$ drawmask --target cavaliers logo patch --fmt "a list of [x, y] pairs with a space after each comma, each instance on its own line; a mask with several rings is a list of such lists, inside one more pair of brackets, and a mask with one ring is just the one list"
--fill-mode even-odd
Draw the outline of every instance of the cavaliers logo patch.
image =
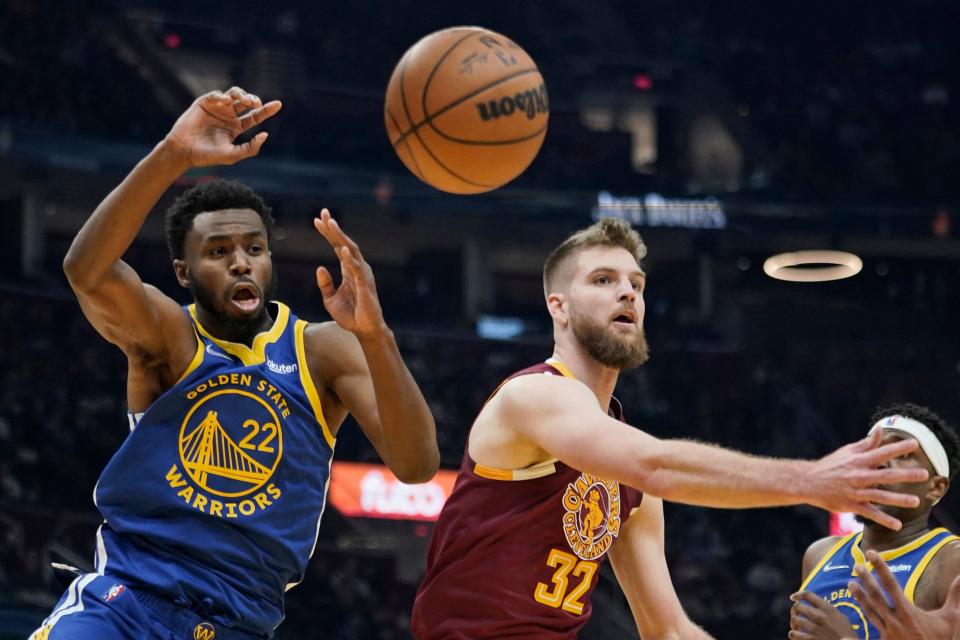
[[615, 537], [619, 535], [621, 523], [621, 509], [619, 485], [616, 481], [606, 481], [590, 474], [582, 473], [574, 483], [568, 485], [563, 497], [563, 504], [566, 511], [563, 517], [563, 527], [566, 538], [570, 547], [577, 556], [584, 560], [594, 560], [606, 553]]
[[[241, 389], [224, 389], [205, 396], [190, 409], [182, 424], [179, 439], [179, 452], [183, 467], [197, 485], [212, 494], [224, 497], [241, 497], [256, 491], [269, 480], [282, 457], [283, 438], [279, 419], [273, 408], [263, 398]], [[231, 424], [225, 416], [231, 416], [238, 424]]]

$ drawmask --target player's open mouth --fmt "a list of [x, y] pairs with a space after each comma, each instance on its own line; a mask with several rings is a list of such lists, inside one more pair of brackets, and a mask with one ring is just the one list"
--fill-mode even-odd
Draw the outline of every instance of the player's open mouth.
[[616, 315], [612, 318], [612, 323], [615, 325], [627, 327], [636, 327], [635, 315], [631, 312], [624, 312]]
[[255, 287], [248, 284], [241, 284], [234, 288], [230, 301], [233, 305], [243, 312], [248, 313], [256, 310], [259, 306], [260, 298]]

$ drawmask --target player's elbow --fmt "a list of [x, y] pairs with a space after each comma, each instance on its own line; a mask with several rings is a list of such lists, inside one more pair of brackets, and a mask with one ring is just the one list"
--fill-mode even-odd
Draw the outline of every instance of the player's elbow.
[[434, 477], [439, 469], [440, 461], [440, 454], [435, 442], [432, 446], [428, 446], [415, 457], [408, 460], [391, 465], [391, 470], [400, 481], [406, 484], [416, 484], [428, 482]]
[[62, 267], [69, 284], [78, 293], [91, 290], [94, 286], [94, 278], [92, 272], [87, 268], [83, 260], [72, 250], [67, 253], [64, 259]]
[[394, 470], [394, 473], [401, 482], [405, 484], [416, 484], [425, 483], [433, 479], [439, 468], [439, 454], [435, 461], [424, 462], [414, 465], [408, 465], [402, 468]]

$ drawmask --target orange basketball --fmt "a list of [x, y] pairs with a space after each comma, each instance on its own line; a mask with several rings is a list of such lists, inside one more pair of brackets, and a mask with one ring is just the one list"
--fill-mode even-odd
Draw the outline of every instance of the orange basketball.
[[549, 115], [549, 104], [544, 82], [533, 60], [517, 45], [505, 36], [479, 27], [455, 27], [433, 33], [421, 39], [404, 54], [391, 76], [386, 93], [385, 121], [389, 139], [394, 149], [407, 168], [423, 181], [443, 191], [459, 194], [481, 193], [500, 187], [515, 178], [527, 168], [538, 152], [545, 136]]

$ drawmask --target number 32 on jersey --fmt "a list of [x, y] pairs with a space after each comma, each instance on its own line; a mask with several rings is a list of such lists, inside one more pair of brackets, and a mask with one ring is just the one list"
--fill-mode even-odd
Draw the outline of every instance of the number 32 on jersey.
[[[552, 584], [548, 585], [542, 582], [537, 584], [534, 594], [535, 601], [554, 608], [560, 608], [572, 614], [579, 615], [583, 613], [584, 603], [580, 600], [589, 589], [598, 567], [596, 562], [581, 560], [572, 554], [556, 549], [552, 549], [547, 559], [547, 565], [556, 569], [551, 579]], [[580, 579], [575, 585], [571, 585], [572, 579]]]

